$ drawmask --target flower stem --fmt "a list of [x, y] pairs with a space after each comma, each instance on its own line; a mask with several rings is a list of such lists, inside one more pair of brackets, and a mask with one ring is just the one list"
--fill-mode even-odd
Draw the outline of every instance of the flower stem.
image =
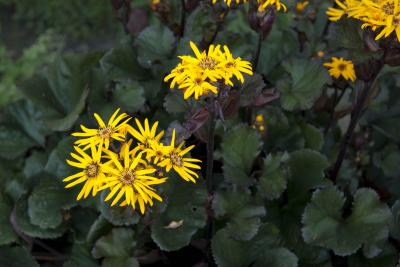
[[257, 66], [259, 61], [261, 49], [262, 47], [263, 37], [263, 33], [260, 31], [259, 31], [257, 44], [256, 51], [254, 55], [253, 62], [253, 71], [255, 71], [257, 70]]
[[[375, 83], [375, 79], [364, 82], [364, 88], [357, 100], [353, 110], [351, 114], [351, 119], [345, 135], [340, 147], [338, 155], [335, 163], [330, 173], [330, 177], [333, 182], [336, 182], [337, 176], [340, 170], [342, 164], [347, 152], [348, 146], [350, 145], [353, 135], [355, 129], [358, 122], [361, 117], [366, 102]], [[376, 74], [375, 78], [378, 75]]]
[[207, 236], [207, 248], [206, 253], [208, 264], [208, 266], [212, 266], [213, 259], [211, 249], [211, 241], [213, 233], [213, 217], [211, 209], [211, 206], [213, 194], [213, 172], [214, 152], [215, 118], [215, 107], [214, 98], [211, 98], [209, 105], [209, 121], [207, 147], [207, 161], [206, 176], [206, 180], [208, 196], [208, 212], [206, 232]]
[[185, 0], [181, 0], [181, 14], [180, 31], [180, 36], [183, 37], [184, 35], [185, 30], [186, 16], [186, 7]]

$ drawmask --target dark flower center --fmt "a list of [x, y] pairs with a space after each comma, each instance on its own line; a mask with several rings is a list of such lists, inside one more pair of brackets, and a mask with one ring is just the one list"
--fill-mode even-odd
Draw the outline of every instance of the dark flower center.
[[123, 172], [120, 177], [120, 181], [125, 185], [133, 185], [135, 181], [136, 177], [136, 175], [134, 171], [130, 170]]
[[172, 152], [171, 151], [170, 156], [171, 164], [179, 167], [182, 167], [183, 164], [182, 157], [177, 154], [178, 153]]
[[96, 177], [99, 171], [99, 166], [97, 164], [91, 163], [93, 164], [88, 165], [84, 170], [85, 173], [88, 178], [92, 178]]

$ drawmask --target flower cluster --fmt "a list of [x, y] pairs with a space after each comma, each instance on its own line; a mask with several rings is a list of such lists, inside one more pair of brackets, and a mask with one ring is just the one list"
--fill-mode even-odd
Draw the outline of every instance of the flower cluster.
[[[269, 7], [273, 7], [274, 5], [279, 12], [281, 8], [286, 12], [287, 9], [285, 5], [278, 0], [257, 0], [258, 5], [258, 9], [260, 12], [264, 11]], [[228, 6], [230, 6], [232, 3], [233, 2], [237, 4], [243, 3], [247, 3], [249, 1], [247, 0], [223, 0], [224, 3]], [[212, 3], [215, 4], [217, 3], [217, 0], [212, 0]]]
[[218, 91], [217, 82], [224, 82], [226, 85], [233, 86], [232, 78], [235, 77], [244, 84], [244, 77], [242, 73], [245, 73], [251, 75], [253, 74], [252, 70], [251, 63], [240, 58], [234, 58], [227, 46], [223, 46], [223, 48], [219, 45], [215, 46], [211, 44], [207, 52], [205, 51], [200, 52], [196, 45], [190, 41], [190, 45], [196, 57], [188, 56], [180, 56], [181, 62], [172, 70], [170, 74], [165, 77], [164, 81], [169, 81], [171, 79], [170, 88], [174, 88], [177, 83], [179, 89], [183, 90], [184, 94], [184, 99], [187, 99], [193, 95], [196, 100], [201, 96], [211, 92], [217, 95]]
[[395, 32], [398, 40], [400, 43], [400, 7], [399, 0], [377, 0], [373, 1], [367, 0], [344, 0], [344, 3], [338, 0], [334, 0], [339, 8], [330, 7], [326, 13], [331, 21], [338, 21], [342, 16], [347, 15], [347, 17], [354, 18], [363, 21], [362, 28], [370, 27], [374, 31], [380, 31], [376, 36], [376, 41], [383, 37], [387, 37]]
[[121, 206], [131, 205], [134, 210], [138, 202], [141, 213], [145, 212], [146, 205], [152, 206], [154, 200], [163, 201], [153, 187], [166, 182], [167, 178], [162, 177], [164, 171], [168, 172], [172, 169], [185, 180], [195, 182], [199, 176], [193, 169], [197, 170], [201, 168], [198, 164], [200, 160], [184, 156], [195, 147], [194, 145], [184, 148], [184, 142], [175, 144], [175, 130], [173, 130], [172, 138], [169, 144], [164, 144], [160, 141], [164, 132], [157, 132], [158, 121], [151, 126], [146, 118], [143, 124], [135, 118], [137, 129], [127, 123], [132, 119], [125, 113], [119, 114], [117, 109], [106, 124], [98, 114], [93, 114], [98, 123], [98, 129], [89, 129], [81, 125], [82, 132], [76, 132], [71, 135], [81, 138], [75, 142], [74, 151], [71, 156], [74, 160], [67, 160], [68, 164], [79, 169], [79, 172], [64, 179], [67, 188], [83, 183], [83, 187], [78, 195], [77, 200], [88, 197], [90, 193], [94, 196], [99, 192], [106, 189], [110, 190], [104, 201], [112, 200], [111, 207], [118, 203]]
[[329, 74], [333, 77], [337, 79], [341, 76], [346, 80], [356, 81], [356, 76], [355, 72], [354, 65], [351, 60], [345, 60], [344, 58], [340, 58], [332, 57], [332, 61], [330, 62], [324, 63], [324, 66], [328, 68], [329, 70]]

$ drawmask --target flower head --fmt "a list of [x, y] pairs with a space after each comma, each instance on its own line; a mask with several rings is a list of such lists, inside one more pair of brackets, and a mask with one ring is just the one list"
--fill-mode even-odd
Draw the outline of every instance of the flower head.
[[146, 208], [146, 204], [153, 206], [153, 199], [160, 201], [163, 199], [155, 192], [154, 185], [163, 184], [166, 180], [166, 178], [157, 178], [153, 176], [156, 171], [156, 168], [146, 167], [141, 157], [143, 152], [137, 154], [131, 153], [129, 145], [125, 145], [123, 153], [123, 159], [121, 163], [114, 153], [108, 153], [113, 163], [113, 165], [104, 166], [104, 172], [108, 175], [104, 180], [104, 184], [101, 188], [102, 190], [108, 188], [111, 190], [105, 199], [106, 202], [113, 198], [114, 198], [111, 204], [112, 207], [122, 199], [124, 200], [119, 204], [123, 206], [129, 205], [136, 209], [136, 203], [138, 203], [142, 214], [144, 213]]
[[322, 64], [329, 69], [329, 74], [333, 77], [337, 79], [341, 76], [345, 79], [348, 80], [355, 81], [356, 77], [354, 67], [352, 61], [341, 58], [332, 57], [332, 61], [330, 62], [329, 62]]
[[84, 183], [84, 185], [81, 190], [76, 199], [79, 200], [82, 198], [86, 198], [92, 190], [92, 196], [95, 196], [99, 190], [99, 187], [103, 181], [105, 177], [103, 170], [103, 167], [101, 163], [101, 152], [102, 154], [101, 145], [98, 147], [92, 144], [90, 147], [91, 151], [91, 155], [86, 154], [83, 150], [76, 146], [73, 147], [77, 153], [70, 153], [71, 157], [75, 159], [76, 161], [67, 160], [67, 163], [71, 166], [81, 169], [81, 171], [77, 173], [67, 177], [63, 179], [63, 182], [69, 182], [64, 188], [69, 188], [79, 184]]
[[158, 120], [150, 127], [148, 119], [146, 118], [143, 126], [138, 119], [135, 119], [136, 124], [139, 130], [138, 132], [134, 127], [128, 126], [127, 131], [139, 142], [139, 146], [140, 146], [142, 150], [149, 148], [150, 144], [150, 142], [155, 141], [159, 141], [165, 132], [163, 131], [157, 133]]
[[117, 116], [120, 109], [117, 109], [110, 118], [107, 124], [105, 124], [101, 117], [96, 113], [93, 114], [98, 123], [99, 127], [98, 129], [89, 129], [82, 125], [80, 126], [83, 132], [78, 132], [72, 133], [73, 136], [83, 138], [74, 142], [79, 146], [84, 146], [83, 150], [85, 150], [93, 144], [97, 145], [100, 143], [104, 144], [105, 148], [108, 149], [111, 140], [124, 141], [125, 136], [122, 132], [130, 119], [127, 114], [123, 113]]
[[244, 81], [244, 74], [253, 75], [251, 63], [240, 58], [234, 58], [227, 46], [223, 46], [223, 52], [220, 45], [210, 45], [208, 51], [200, 51], [194, 42], [190, 42], [190, 45], [196, 57], [185, 55], [179, 57], [182, 61], [172, 70], [170, 74], [165, 77], [163, 81], [167, 81], [171, 80], [170, 89], [176, 86], [184, 92], [184, 99], [188, 99], [193, 95], [196, 101], [202, 96], [210, 93], [218, 94], [218, 82], [222, 82], [228, 85], [233, 86], [232, 78], [234, 77], [243, 83]]
[[280, 0], [258, 0], [258, 4], [259, 4], [258, 10], [261, 12], [265, 11], [268, 7], [274, 7], [274, 5], [279, 12], [281, 9], [282, 8], [285, 13], [287, 10], [287, 6], [280, 2]]
[[173, 130], [171, 142], [169, 146], [164, 146], [164, 152], [165, 156], [164, 160], [159, 163], [159, 167], [165, 167], [167, 172], [168, 172], [172, 169], [181, 176], [180, 177], [187, 181], [191, 181], [195, 183], [197, 181], [194, 179], [199, 177], [197, 173], [190, 169], [201, 169], [201, 167], [195, 163], [198, 163], [202, 161], [200, 160], [192, 158], [183, 157], [194, 148], [194, 145], [188, 147], [184, 149], [182, 149], [184, 142], [182, 142], [175, 148], [175, 130]]

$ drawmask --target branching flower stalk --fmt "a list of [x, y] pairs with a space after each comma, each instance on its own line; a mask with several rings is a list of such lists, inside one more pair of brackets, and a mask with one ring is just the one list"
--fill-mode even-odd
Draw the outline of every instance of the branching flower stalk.
[[351, 114], [351, 118], [350, 123], [347, 129], [343, 140], [342, 141], [336, 161], [330, 173], [330, 177], [333, 182], [336, 182], [336, 180], [342, 164], [347, 152], [347, 150], [351, 142], [355, 128], [363, 112], [364, 107], [372, 89], [374, 88], [376, 82], [376, 78], [380, 71], [380, 69], [375, 72], [374, 78], [364, 82], [364, 88], [357, 100], [355, 104], [354, 108]]

